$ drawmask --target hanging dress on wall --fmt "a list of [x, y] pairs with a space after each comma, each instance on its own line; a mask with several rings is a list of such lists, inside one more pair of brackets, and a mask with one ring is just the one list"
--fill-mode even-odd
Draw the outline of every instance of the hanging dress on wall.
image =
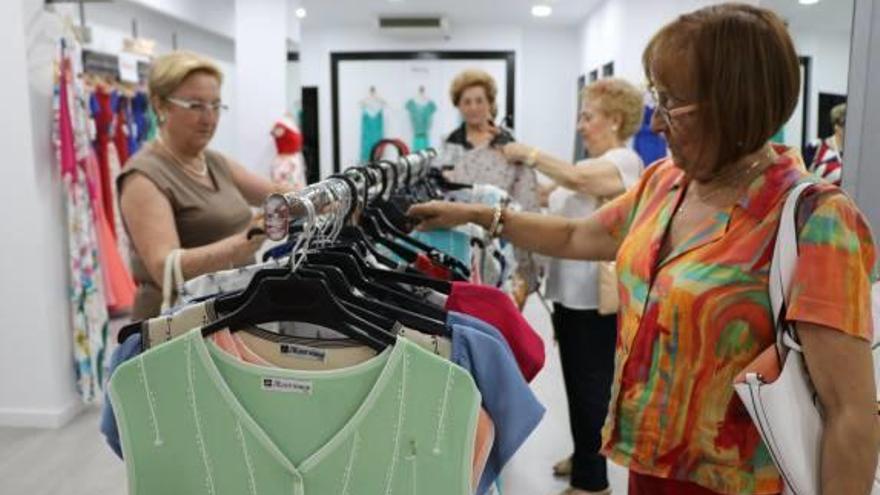
[[418, 151], [430, 148], [430, 132], [433, 116], [437, 109], [436, 105], [433, 101], [429, 100], [423, 103], [418, 102], [414, 99], [409, 99], [406, 104], [406, 109], [409, 115], [413, 131], [412, 151]]
[[[81, 113], [74, 119], [74, 114], [82, 95], [74, 86], [73, 79], [72, 60], [78, 60], [77, 47], [67, 40], [61, 39], [59, 55], [59, 71], [54, 104], [54, 134], [57, 157], [65, 190], [70, 279], [69, 295], [73, 334], [73, 344], [76, 384], [79, 395], [84, 402], [91, 402], [101, 391], [103, 381], [104, 357], [109, 320], [98, 252], [98, 240], [94, 221], [97, 216], [92, 207], [95, 202], [94, 190], [90, 190], [83, 164], [91, 152], [89, 144], [85, 116]], [[74, 52], [72, 57], [68, 49]]]
[[372, 111], [365, 104], [362, 110], [361, 127], [361, 150], [360, 157], [362, 162], [366, 162], [370, 159], [372, 147], [384, 137], [384, 113], [381, 107], [376, 111]]

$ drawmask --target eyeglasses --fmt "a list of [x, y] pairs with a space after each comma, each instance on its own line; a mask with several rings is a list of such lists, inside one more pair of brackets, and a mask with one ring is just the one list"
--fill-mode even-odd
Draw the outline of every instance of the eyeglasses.
[[167, 97], [165, 100], [181, 108], [198, 112], [203, 114], [209, 111], [218, 114], [224, 111], [228, 110], [228, 106], [220, 102], [207, 103], [196, 100], [188, 100], [171, 97]]
[[668, 127], [673, 127], [673, 119], [680, 116], [695, 112], [700, 107], [696, 104], [689, 104], [680, 106], [673, 108], [669, 108], [669, 100], [668, 96], [657, 91], [656, 87], [651, 86], [648, 90], [657, 113], [663, 118]]

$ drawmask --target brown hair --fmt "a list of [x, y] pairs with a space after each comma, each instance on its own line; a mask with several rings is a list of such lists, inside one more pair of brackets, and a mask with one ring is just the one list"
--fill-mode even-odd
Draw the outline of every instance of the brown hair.
[[497, 91], [497, 85], [493, 77], [488, 73], [482, 70], [476, 69], [468, 69], [458, 74], [454, 79], [450, 88], [450, 95], [453, 105], [457, 107], [464, 91], [472, 87], [481, 87], [483, 88], [490, 106], [490, 110], [493, 118], [497, 115], [497, 107], [496, 103]]
[[200, 55], [188, 51], [178, 50], [159, 57], [153, 61], [148, 78], [148, 92], [154, 105], [158, 101], [169, 97], [182, 83], [188, 76], [196, 72], [206, 73], [214, 77], [222, 84], [223, 78], [222, 72], [214, 62]]
[[701, 9], [682, 16], [664, 27], [651, 39], [643, 54], [643, 66], [648, 80], [652, 83], [652, 66], [658, 62], [680, 64], [679, 59], [691, 60], [689, 70], [696, 89], [696, 102], [699, 106], [695, 114], [699, 128], [703, 130], [700, 160], [716, 172], [726, 165], [734, 163], [763, 146], [786, 122], [796, 107], [800, 85], [799, 63], [792, 40], [782, 19], [770, 10], [739, 3], [726, 3]]
[[618, 139], [626, 140], [636, 133], [640, 127], [643, 119], [644, 103], [642, 92], [626, 80], [619, 78], [606, 78], [594, 82], [583, 88], [581, 95], [581, 100], [594, 102], [606, 116], [620, 116], [621, 124], [617, 131]]

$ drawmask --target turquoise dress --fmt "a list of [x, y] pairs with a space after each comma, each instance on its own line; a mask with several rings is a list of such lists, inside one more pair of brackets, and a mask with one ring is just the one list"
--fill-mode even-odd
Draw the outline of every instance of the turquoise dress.
[[365, 109], [362, 114], [361, 127], [362, 132], [361, 145], [361, 152], [360, 157], [362, 162], [368, 162], [371, 158], [370, 154], [374, 145], [384, 137], [384, 114], [381, 110], [375, 114], [372, 114]]
[[435, 103], [429, 100], [424, 104], [420, 104], [411, 98], [406, 104], [406, 108], [409, 114], [414, 134], [412, 146], [412, 151], [417, 151], [429, 148], [430, 146], [429, 134], [433, 116], [437, 108]]

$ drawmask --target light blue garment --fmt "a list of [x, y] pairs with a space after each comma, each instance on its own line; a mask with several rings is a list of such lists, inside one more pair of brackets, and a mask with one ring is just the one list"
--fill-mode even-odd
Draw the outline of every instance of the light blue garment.
[[428, 231], [416, 231], [411, 234], [413, 238], [431, 246], [446, 254], [454, 257], [469, 267], [471, 266], [471, 236], [468, 234], [455, 229], [440, 229]]
[[[105, 395], [101, 413], [100, 424], [99, 428], [109, 446], [120, 459], [123, 458], [118, 428], [111, 401], [109, 391]], [[113, 351], [109, 368], [108, 377], [112, 377], [113, 372], [122, 364], [142, 353], [142, 337], [140, 333], [135, 333], [130, 336]]]
[[430, 147], [430, 140], [429, 135], [433, 116], [437, 108], [435, 103], [430, 100], [423, 104], [419, 103], [410, 98], [406, 104], [406, 109], [409, 113], [410, 119], [414, 134], [412, 146], [412, 151], [418, 151], [426, 149]]
[[[495, 425], [495, 439], [478, 487], [477, 495], [483, 495], [498, 477], [502, 469], [538, 425], [545, 411], [526, 382], [509, 347], [502, 341], [496, 340], [491, 331], [485, 333], [487, 324], [479, 325], [483, 330], [460, 324], [448, 323], [452, 333], [452, 344], [451, 361], [465, 369], [470, 373], [482, 395], [483, 406]], [[450, 314], [449, 321], [465, 321], [462, 317]]]
[[377, 113], [372, 115], [365, 110], [362, 114], [361, 125], [361, 152], [360, 157], [362, 162], [366, 162], [370, 161], [372, 148], [377, 143], [384, 137], [384, 114], [381, 110]]

